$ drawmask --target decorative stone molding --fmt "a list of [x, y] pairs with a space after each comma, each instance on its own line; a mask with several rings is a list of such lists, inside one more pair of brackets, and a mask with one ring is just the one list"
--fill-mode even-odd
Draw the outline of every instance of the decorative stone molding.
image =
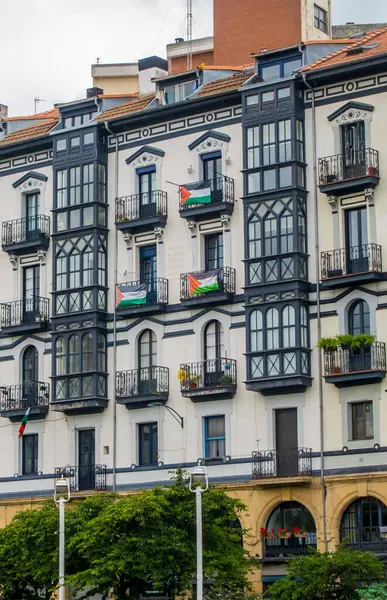
[[337, 197], [335, 196], [329, 196], [328, 199], [328, 201], [331, 207], [332, 211], [333, 214], [337, 214], [338, 210], [338, 206]]
[[9, 255], [9, 259], [11, 263], [12, 267], [12, 268], [15, 272], [18, 268], [18, 257], [14, 255]]
[[373, 207], [375, 204], [375, 194], [374, 189], [367, 189], [369, 188], [365, 189], [365, 200], [369, 207]]
[[37, 256], [41, 265], [43, 266], [46, 265], [46, 255], [47, 255], [46, 251], [42, 250], [37, 250]]
[[231, 219], [230, 215], [221, 215], [221, 223], [224, 230], [225, 231], [230, 231], [231, 225]]
[[123, 236], [125, 242], [127, 247], [127, 250], [131, 250], [133, 246], [133, 237], [132, 235], [128, 233], [124, 233]]
[[147, 152], [145, 152], [139, 157], [130, 164], [134, 168], [138, 168], [150, 166], [155, 165], [160, 161], [160, 157], [153, 154], [151, 154]]
[[221, 150], [224, 148], [226, 142], [220, 141], [212, 137], [208, 137], [206, 141], [205, 141], [195, 148], [196, 154], [200, 154], [212, 151]]
[[194, 238], [197, 236], [197, 226], [195, 222], [188, 219], [187, 224], [191, 237]]
[[155, 227], [154, 230], [155, 235], [157, 243], [160, 244], [164, 243], [163, 242], [164, 229], [163, 228]]
[[334, 122], [338, 125], [342, 125], [359, 121], [365, 120], [371, 116], [371, 113], [368, 111], [357, 109], [350, 108], [340, 115]]

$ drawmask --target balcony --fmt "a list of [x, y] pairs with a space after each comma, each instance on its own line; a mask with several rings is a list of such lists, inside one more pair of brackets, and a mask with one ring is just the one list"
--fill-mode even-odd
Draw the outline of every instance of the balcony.
[[195, 402], [223, 399], [230, 399], [235, 395], [237, 384], [237, 364], [235, 360], [224, 358], [216, 358], [200, 362], [185, 364], [181, 364], [179, 373], [181, 394]]
[[380, 280], [382, 276], [382, 250], [380, 245], [374, 244], [364, 244], [364, 245], [327, 251], [321, 253], [321, 287], [325, 289], [332, 289], [353, 284], [366, 283]]
[[248, 354], [247, 363], [248, 380], [246, 382], [246, 388], [249, 390], [259, 392], [265, 396], [267, 396], [305, 392], [311, 384], [310, 367], [310, 352], [305, 348], [289, 348], [281, 350], [280, 349]]
[[180, 216], [188, 220], [197, 221], [207, 220], [225, 215], [231, 215], [234, 208], [234, 179], [225, 176], [221, 176], [213, 180], [204, 181], [182, 185], [180, 188]]
[[317, 551], [317, 537], [315, 532], [313, 533], [307, 533], [302, 537], [297, 537], [293, 535], [288, 538], [284, 538], [276, 534], [272, 537], [268, 538], [264, 540], [263, 557], [263, 562], [279, 562], [294, 557], [303, 556], [309, 554], [311, 548]]
[[68, 466], [59, 468], [55, 468], [55, 479], [64, 478], [68, 478], [70, 483], [70, 492], [93, 491], [104, 491], [107, 489], [106, 480], [106, 465], [86, 465], [84, 466]]
[[181, 274], [180, 289], [180, 299], [182, 304], [186, 306], [198, 306], [222, 303], [230, 301], [232, 296], [235, 292], [235, 269], [227, 267], [206, 271], [196, 272]]
[[42, 215], [28, 218], [22, 218], [3, 222], [2, 227], [2, 250], [11, 254], [18, 255], [29, 253], [39, 250], [47, 250], [50, 239], [50, 220], [48, 216]]
[[311, 448], [292, 448], [285, 450], [270, 450], [254, 451], [252, 454], [252, 479], [261, 481], [265, 480], [263, 484], [274, 486], [283, 485], [287, 483], [291, 485], [298, 485], [311, 482], [312, 474], [312, 452]]
[[30, 419], [44, 419], [48, 412], [50, 396], [50, 384], [43, 382], [33, 382], [20, 384], [0, 387], [0, 416], [8, 418], [13, 422], [19, 422], [29, 407], [30, 409]]
[[319, 186], [321, 192], [332, 196], [345, 194], [363, 190], [366, 188], [374, 188], [379, 182], [379, 154], [377, 150], [360, 148], [359, 150], [351, 149], [344, 154], [340, 154], [322, 158], [319, 159]]
[[340, 539], [345, 541], [350, 549], [366, 551], [381, 555], [387, 555], [387, 533], [382, 532], [382, 528], [377, 526], [369, 527], [359, 527], [356, 526], [352, 527], [340, 527]]
[[334, 350], [328, 351], [324, 351], [324, 375], [327, 383], [332, 383], [338, 388], [376, 383], [380, 383], [384, 379], [386, 372], [386, 355], [385, 344], [380, 342], [375, 342], [371, 345], [365, 346], [353, 349], [340, 347]]
[[115, 220], [117, 229], [130, 234], [148, 231], [156, 227], [165, 228], [167, 217], [167, 192], [156, 190], [149, 193], [131, 195], [122, 197], [116, 199], [116, 211]]
[[117, 403], [124, 405], [129, 409], [145, 408], [151, 403], [156, 403], [164, 404], [167, 402], [169, 393], [169, 369], [165, 367], [154, 366], [148, 368], [134, 369], [126, 371], [120, 371], [116, 373], [116, 395]]
[[117, 285], [116, 294], [116, 309], [117, 315], [124, 317], [128, 317], [140, 314], [150, 314], [165, 311], [168, 303], [168, 280], [163, 278], [157, 278], [151, 283], [139, 280], [125, 283]]
[[20, 333], [44, 330], [49, 322], [49, 299], [37, 296], [31, 298], [0, 304], [0, 319], [1, 329], [7, 333]]

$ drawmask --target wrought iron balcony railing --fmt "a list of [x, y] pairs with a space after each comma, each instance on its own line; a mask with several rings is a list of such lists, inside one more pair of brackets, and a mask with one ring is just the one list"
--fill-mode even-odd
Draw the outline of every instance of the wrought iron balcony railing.
[[1, 328], [13, 327], [21, 325], [43, 323], [47, 323], [49, 320], [49, 299], [38, 296], [33, 296], [35, 297], [1, 304], [0, 307], [0, 318]]
[[371, 243], [362, 245], [326, 251], [321, 253], [321, 279], [324, 280], [354, 274], [378, 272], [382, 273], [382, 250], [380, 245]]
[[106, 482], [106, 465], [83, 465], [79, 466], [71, 466], [56, 468], [55, 471], [55, 479], [64, 478], [68, 478], [70, 482], [70, 491], [89, 491], [94, 490], [99, 491], [103, 491], [107, 489]]
[[252, 456], [252, 475], [253, 479], [283, 477], [312, 476], [312, 452], [311, 448], [293, 448], [285, 450], [273, 450], [253, 451]]
[[160, 190], [156, 190], [154, 191], [140, 194], [136, 194], [122, 197], [116, 199], [116, 216], [115, 214], [116, 223], [122, 223], [134, 221], [141, 219], [146, 219], [154, 217], [167, 217], [167, 193]]
[[[180, 212], [187, 212], [195, 208], [202, 207], [204, 211], [207, 206], [219, 203], [225, 203], [233, 205], [235, 200], [234, 183], [234, 179], [224, 176], [220, 176], [214, 179], [182, 185], [180, 189]], [[209, 189], [210, 191], [210, 201], [205, 203], [200, 202], [200, 199], [196, 204], [191, 201], [184, 203], [182, 191], [185, 189], [189, 191]]]
[[123, 283], [117, 285], [117, 302], [116, 306], [117, 310], [134, 308], [145, 305], [166, 304], [168, 303], [168, 279], [158, 277], [151, 282], [139, 280]]
[[369, 527], [356, 527], [358, 526], [350, 527], [340, 527], [340, 540], [345, 540], [349, 547], [352, 549], [369, 551], [379, 553], [387, 553], [387, 534], [381, 532], [381, 528], [377, 526]]
[[0, 412], [26, 411], [29, 408], [48, 408], [50, 399], [50, 383], [32, 381], [14, 385], [0, 387]]
[[306, 555], [310, 552], [310, 548], [317, 549], [317, 537], [315, 532], [312, 533], [306, 533], [304, 537], [297, 537], [293, 535], [288, 538], [282, 538], [278, 535], [273, 536], [275, 537], [265, 539], [264, 544], [264, 559], [277, 559], [294, 557]]
[[228, 267], [222, 267], [222, 268], [206, 271], [187, 273], [181, 274], [180, 289], [180, 296], [181, 300], [186, 300], [200, 297], [201, 298], [223, 294], [235, 294], [235, 269]]
[[180, 364], [180, 374], [181, 392], [186, 392], [190, 390], [203, 390], [215, 388], [223, 388], [227, 386], [237, 386], [237, 375], [236, 360], [225, 358], [216, 358], [194, 363]]
[[116, 374], [116, 397], [120, 398], [137, 397], [151, 395], [168, 394], [169, 390], [169, 369], [166, 367], [154, 366], [148, 368], [134, 369], [126, 371], [118, 371]]
[[319, 184], [320, 186], [367, 176], [374, 177], [379, 177], [379, 151], [369, 148], [350, 149], [343, 153], [319, 159]]
[[2, 245], [7, 246], [29, 242], [38, 241], [44, 239], [49, 240], [50, 232], [50, 220], [48, 216], [42, 215], [38, 215], [33, 217], [28, 217], [3, 222], [2, 227]]
[[376, 371], [386, 372], [386, 354], [385, 343], [379, 342], [375, 342], [371, 345], [363, 346], [354, 349], [341, 347], [331, 351], [324, 351], [324, 375], [329, 376], [353, 373]]

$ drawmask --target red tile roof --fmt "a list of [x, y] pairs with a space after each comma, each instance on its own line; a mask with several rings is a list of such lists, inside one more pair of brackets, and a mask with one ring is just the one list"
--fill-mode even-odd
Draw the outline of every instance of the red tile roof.
[[124, 117], [131, 114], [138, 112], [146, 108], [155, 97], [155, 94], [150, 94], [139, 97], [137, 100], [130, 101], [110, 109], [101, 114], [97, 119], [98, 122], [102, 122], [108, 120], [112, 120]]
[[57, 123], [57, 119], [46, 119], [43, 123], [39, 123], [23, 129], [18, 130], [7, 135], [2, 139], [0, 141], [1, 146], [5, 145], [14, 144], [42, 137], [48, 133]]
[[245, 83], [254, 73], [253, 69], [238, 73], [231, 76], [213, 81], [204, 86], [199, 92], [196, 97], [200, 97], [223, 93], [224, 93], [239, 89], [239, 87]]
[[364, 60], [387, 53], [387, 26], [383, 28], [373, 31], [357, 39], [345, 47], [338, 50], [325, 57], [314, 62], [302, 68], [300, 72], [306, 72], [313, 71], [324, 68], [333, 67], [338, 65], [347, 64]]
[[41, 113], [30, 115], [25, 116], [7, 117], [3, 120], [5, 121], [28, 120], [33, 120], [54, 119], [59, 117], [59, 112], [58, 108], [55, 108]]

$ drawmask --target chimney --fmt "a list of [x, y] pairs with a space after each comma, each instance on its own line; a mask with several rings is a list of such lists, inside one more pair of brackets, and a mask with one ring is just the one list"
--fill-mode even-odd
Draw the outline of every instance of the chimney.
[[138, 60], [139, 80], [139, 94], [147, 94], [155, 92], [155, 84], [152, 79], [168, 75], [168, 61], [157, 56], [153, 56]]
[[0, 121], [8, 116], [8, 106], [1, 104], [0, 105]]
[[86, 91], [86, 97], [89, 98], [95, 97], [98, 95], [99, 95], [103, 94], [104, 90], [98, 87], [91, 87], [93, 88], [88, 88]]

